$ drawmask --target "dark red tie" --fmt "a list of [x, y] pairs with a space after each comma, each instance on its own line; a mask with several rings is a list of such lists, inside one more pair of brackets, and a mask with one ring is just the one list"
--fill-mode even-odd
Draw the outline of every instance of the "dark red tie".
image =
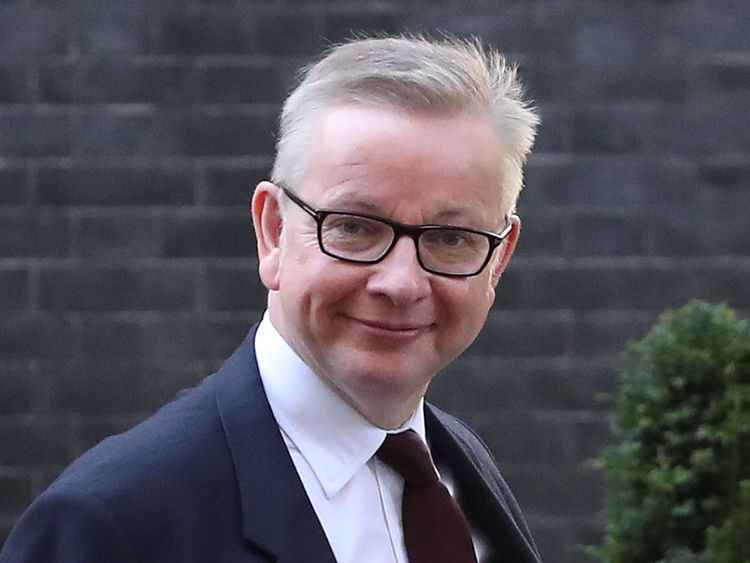
[[378, 457], [405, 477], [402, 510], [403, 528], [407, 554], [410, 563], [477, 563], [468, 523], [459, 506], [439, 479], [426, 446], [414, 431], [409, 430], [396, 434], [388, 434], [377, 453]]

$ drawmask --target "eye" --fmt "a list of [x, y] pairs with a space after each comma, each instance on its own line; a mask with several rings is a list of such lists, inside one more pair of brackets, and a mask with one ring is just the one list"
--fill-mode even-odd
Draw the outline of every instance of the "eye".
[[362, 218], [351, 216], [338, 215], [336, 216], [330, 216], [326, 224], [326, 228], [340, 236], [361, 236], [369, 234], [373, 231], [373, 227], [372, 222]]
[[442, 245], [448, 247], [457, 247], [466, 245], [468, 241], [466, 234], [458, 231], [440, 231], [438, 242]]
[[364, 231], [364, 226], [362, 222], [358, 220], [350, 218], [342, 219], [338, 225], [338, 229], [344, 233], [350, 235], [355, 235], [360, 234]]

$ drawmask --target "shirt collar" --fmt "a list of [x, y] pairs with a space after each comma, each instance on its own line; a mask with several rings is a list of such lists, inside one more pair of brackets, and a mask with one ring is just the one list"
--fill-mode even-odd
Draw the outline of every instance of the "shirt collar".
[[[261, 378], [271, 408], [279, 426], [308, 463], [328, 498], [335, 496], [352, 478], [357, 471], [371, 459], [385, 438], [387, 431], [372, 424], [344, 400], [305, 364], [276, 330], [266, 312], [256, 332], [255, 350]], [[426, 443], [423, 404], [422, 400], [412, 416], [401, 428], [390, 432], [413, 429]]]

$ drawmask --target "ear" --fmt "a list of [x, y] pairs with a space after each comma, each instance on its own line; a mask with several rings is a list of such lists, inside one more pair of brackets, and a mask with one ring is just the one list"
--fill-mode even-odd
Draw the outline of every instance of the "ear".
[[520, 218], [516, 215], [511, 215], [509, 221], [512, 226], [509, 233], [499, 248], [500, 255], [498, 259], [493, 262], [491, 277], [492, 287], [496, 287], [499, 282], [501, 276], [507, 266], [514, 251], [520, 232], [521, 223]]
[[266, 288], [273, 291], [279, 289], [279, 275], [281, 251], [281, 237], [283, 221], [278, 199], [279, 195], [279, 188], [271, 182], [263, 181], [256, 186], [251, 203], [252, 216], [257, 245], [257, 250], [259, 265], [259, 275]]

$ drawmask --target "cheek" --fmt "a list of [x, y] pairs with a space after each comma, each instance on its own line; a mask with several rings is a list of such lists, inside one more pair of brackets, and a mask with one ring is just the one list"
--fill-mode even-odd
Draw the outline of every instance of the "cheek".
[[454, 324], [462, 334], [469, 335], [473, 339], [483, 326], [494, 300], [494, 291], [489, 281], [483, 278], [473, 280], [470, 286], [465, 288], [453, 297], [451, 304]]

